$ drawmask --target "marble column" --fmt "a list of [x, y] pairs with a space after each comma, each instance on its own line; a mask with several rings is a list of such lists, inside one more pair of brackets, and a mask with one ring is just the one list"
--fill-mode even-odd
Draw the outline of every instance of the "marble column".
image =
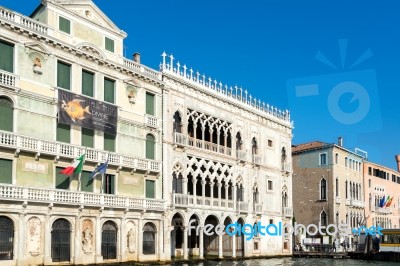
[[183, 230], [183, 259], [188, 259], [188, 229], [186, 226]]
[[204, 207], [205, 203], [205, 189], [206, 181], [204, 180], [201, 181], [202, 187], [202, 204]]
[[46, 214], [48, 215], [45, 215], [44, 228], [44, 253], [43, 264], [47, 265], [52, 263], [51, 254], [51, 232], [50, 215]]
[[78, 215], [76, 216], [75, 217], [75, 225], [74, 244], [74, 264], [79, 264], [80, 254], [80, 250], [81, 244], [80, 246], [81, 240], [81, 225], [80, 216]]
[[223, 258], [223, 234], [222, 234], [218, 236], [218, 242], [219, 240], [218, 249], [218, 258]]
[[26, 240], [25, 242], [26, 236], [25, 237], [26, 231], [25, 229], [26, 225], [25, 219], [26, 215], [25, 213], [19, 213], [18, 228], [18, 243], [17, 241], [18, 249], [18, 259], [17, 257], [18, 264], [23, 262], [22, 261], [25, 259], [25, 252]]
[[202, 225], [199, 229], [199, 258], [202, 259], [204, 258], [204, 240], [203, 227]]
[[97, 263], [101, 263], [103, 262], [103, 258], [101, 252], [101, 234], [102, 236], [101, 227], [101, 221], [100, 217], [98, 217], [96, 218], [95, 231], [95, 262]]
[[218, 206], [221, 207], [221, 199], [222, 199], [221, 195], [221, 191], [222, 183], [220, 182], [218, 182], [217, 186], [218, 184]]

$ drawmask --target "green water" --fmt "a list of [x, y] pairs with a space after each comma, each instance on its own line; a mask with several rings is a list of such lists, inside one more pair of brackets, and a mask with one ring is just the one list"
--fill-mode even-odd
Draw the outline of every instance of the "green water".
[[270, 259], [255, 259], [239, 261], [210, 261], [198, 263], [182, 263], [170, 264], [176, 266], [237, 266], [260, 266], [267, 265], [276, 266], [280, 265], [285, 266], [311, 266], [315, 265], [328, 266], [365, 266], [363, 265], [371, 266], [380, 265], [384, 266], [389, 265], [389, 266], [400, 265], [400, 263], [391, 262], [369, 261], [361, 260], [341, 259], [319, 258], [274, 258]]

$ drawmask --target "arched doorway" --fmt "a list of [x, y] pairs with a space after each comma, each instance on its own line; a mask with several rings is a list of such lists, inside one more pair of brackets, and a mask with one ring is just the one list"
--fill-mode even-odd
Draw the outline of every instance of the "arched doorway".
[[0, 216], [0, 260], [12, 260], [13, 258], [14, 236], [14, 228], [13, 221], [9, 218], [5, 216]]
[[[223, 237], [223, 253], [224, 257], [227, 256], [232, 256], [233, 246], [233, 237], [232, 237], [224, 232]], [[226, 217], [224, 221], [224, 224], [225, 228], [230, 224], [232, 224], [232, 221], [230, 217]]]
[[117, 257], [117, 228], [115, 223], [111, 221], [108, 221], [103, 224], [102, 229], [102, 236], [101, 253], [103, 257], [103, 259], [116, 259]]
[[[244, 257], [244, 234], [240, 234], [240, 236], [237, 234], [235, 235], [236, 239], [236, 257]], [[242, 228], [244, 224], [244, 222], [242, 218], [239, 218], [237, 222], [239, 226], [240, 225], [241, 225], [240, 227]]]
[[143, 254], [147, 255], [151, 254], [155, 254], [156, 248], [156, 235], [157, 231], [155, 225], [152, 223], [149, 222], [145, 224], [143, 228]]
[[65, 219], [56, 219], [52, 226], [51, 239], [51, 253], [52, 261], [55, 262], [70, 261], [70, 245], [71, 245], [70, 241], [71, 227], [69, 222]]
[[182, 214], [176, 213], [173, 217], [171, 222], [171, 226], [175, 227], [174, 228], [171, 232], [171, 257], [183, 257], [183, 246], [184, 238], [183, 227], [184, 227]]
[[188, 243], [189, 255], [192, 256], [198, 256], [199, 254], [199, 243], [200, 237], [197, 233], [199, 232], [196, 230], [200, 223], [200, 220], [197, 215], [193, 214], [190, 218], [189, 220], [189, 224], [191, 221], [191, 226], [193, 226], [189, 232], [188, 233]]
[[215, 233], [209, 235], [205, 235], [207, 234], [203, 233], [204, 245], [204, 254], [205, 256], [210, 255], [214, 255], [212, 256], [218, 255], [219, 245], [219, 241], [218, 236], [215, 232], [215, 228], [219, 223], [219, 221], [217, 217], [213, 215], [211, 215], [206, 218], [204, 225], [205, 227], [208, 223], [209, 224], [213, 225], [213, 230], [210, 231]]

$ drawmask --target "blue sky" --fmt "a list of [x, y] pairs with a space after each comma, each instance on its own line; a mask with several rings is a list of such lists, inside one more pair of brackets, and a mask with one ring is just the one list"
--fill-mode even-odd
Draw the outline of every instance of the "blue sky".
[[[316, 140], [336, 142], [338, 135], [343, 136], [345, 146], [350, 149], [358, 147], [368, 152], [369, 160], [396, 169], [394, 154], [400, 153], [398, 104], [400, 97], [400, 44], [399, 31], [400, 21], [398, 1], [313, 1], [309, 0], [223, 1], [199, 0], [191, 1], [154, 1], [94, 0], [96, 4], [123, 30], [129, 34], [125, 42], [127, 58], [137, 51], [141, 53], [143, 63], [158, 70], [162, 52], [172, 53], [177, 60], [228, 85], [238, 85], [249, 90], [252, 95], [282, 109], [290, 109], [295, 124], [293, 144]], [[0, 0], [1, 5], [27, 15], [40, 3], [35, 0]]]

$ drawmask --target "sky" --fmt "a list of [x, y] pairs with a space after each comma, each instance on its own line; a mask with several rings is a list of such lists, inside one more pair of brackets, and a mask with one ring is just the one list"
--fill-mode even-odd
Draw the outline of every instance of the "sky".
[[[253, 96], [281, 109], [289, 109], [294, 123], [293, 145], [316, 140], [333, 143], [342, 135], [344, 146], [351, 150], [358, 148], [368, 153], [368, 160], [397, 170], [394, 154], [400, 154], [400, 142], [398, 138], [400, 123], [398, 103], [400, 98], [400, 15], [400, 2], [393, 0], [382, 1], [366, 0], [341, 1], [291, 0], [232, 0], [228, 1], [202, 0], [185, 1], [181, 0], [160, 1], [93, 0], [96, 4], [117, 26], [129, 34], [124, 43], [126, 57], [130, 59], [134, 52], [140, 52], [143, 64], [158, 70], [162, 52], [173, 54], [176, 60], [229, 86], [238, 85], [249, 91]], [[29, 16], [40, 0], [0, 0], [0, 5]]]

